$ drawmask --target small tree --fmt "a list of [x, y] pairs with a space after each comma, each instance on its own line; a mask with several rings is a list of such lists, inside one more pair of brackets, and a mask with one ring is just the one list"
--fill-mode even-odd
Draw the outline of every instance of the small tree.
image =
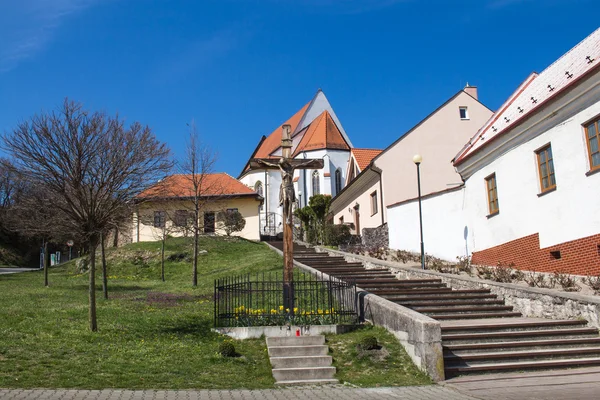
[[70, 230], [88, 242], [90, 263], [89, 272], [89, 326], [92, 331], [97, 331], [95, 285], [95, 273], [96, 251], [102, 234], [114, 224], [115, 216], [125, 214], [135, 196], [147, 186], [149, 181], [156, 181], [170, 169], [169, 151], [165, 145], [157, 141], [150, 128], [135, 122], [127, 128], [118, 116], [110, 117], [103, 113], [84, 110], [81, 104], [66, 100], [57, 112], [39, 114], [21, 123], [10, 133], [3, 135], [3, 148], [11, 155], [17, 170], [30, 182], [44, 190], [49, 199], [42, 206], [59, 213]]
[[191, 204], [191, 213], [193, 214], [192, 225], [192, 232], [194, 237], [193, 250], [192, 281], [192, 286], [197, 287], [199, 238], [201, 229], [200, 224], [200, 214], [209, 202], [217, 200], [218, 196], [206, 196], [206, 192], [216, 193], [220, 190], [214, 188], [220, 183], [206, 178], [213, 171], [214, 165], [217, 159], [216, 154], [212, 149], [201, 141], [194, 122], [190, 123], [189, 137], [186, 146], [186, 157], [180, 165], [183, 175], [188, 182], [189, 190], [188, 197]]
[[232, 233], [242, 231], [245, 227], [246, 221], [242, 215], [238, 210], [225, 210], [219, 212], [218, 217], [223, 223], [223, 228], [228, 236], [231, 236]]

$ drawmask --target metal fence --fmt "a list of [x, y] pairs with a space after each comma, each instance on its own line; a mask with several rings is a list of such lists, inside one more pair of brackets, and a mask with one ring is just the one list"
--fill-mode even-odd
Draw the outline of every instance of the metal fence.
[[289, 324], [298, 325], [353, 324], [357, 322], [356, 295], [356, 285], [331, 277], [325, 277], [321, 274], [313, 274], [295, 271], [291, 284], [294, 302], [290, 309], [283, 309], [283, 273], [265, 273], [223, 278], [214, 281], [214, 323], [216, 327], [272, 326]]

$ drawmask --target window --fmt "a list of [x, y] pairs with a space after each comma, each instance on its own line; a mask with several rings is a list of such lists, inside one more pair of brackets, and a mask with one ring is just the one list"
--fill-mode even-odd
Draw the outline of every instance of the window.
[[600, 169], [600, 151], [599, 147], [600, 137], [600, 118], [597, 118], [596, 120], [590, 123], [585, 126], [586, 138], [588, 149], [590, 164], [590, 170]]
[[165, 227], [166, 215], [165, 211], [154, 211], [154, 227], [159, 228], [161, 228]]
[[[261, 181], [257, 181], [254, 186], [255, 190], [260, 196], [264, 198], [264, 193], [263, 186]], [[262, 211], [264, 206], [264, 202], [262, 202], [259, 207], [259, 210]]]
[[314, 171], [312, 177], [312, 196], [320, 194], [320, 179], [318, 171]]
[[336, 191], [335, 193], [337, 196], [342, 189], [342, 183], [341, 170], [339, 169], [338, 168], [335, 172], [335, 187]]
[[553, 159], [551, 145], [549, 144], [536, 151], [540, 182], [541, 192], [545, 192], [553, 189], [556, 187], [556, 183], [553, 163]]
[[188, 212], [185, 210], [176, 210], [175, 214], [174, 223], [176, 227], [186, 227], [188, 224]]
[[377, 198], [377, 191], [371, 193], [370, 197], [371, 207], [371, 215], [373, 215], [377, 214], [378, 210], [377, 205], [378, 207]]
[[467, 107], [459, 107], [459, 111], [460, 119], [463, 120], [469, 120], [468, 111]]
[[226, 211], [227, 213], [231, 213], [238, 212], [238, 208], [227, 208]]
[[[344, 217], [342, 216], [340, 217], [339, 218], [339, 224], [342, 225], [344, 224]], [[600, 247], [599, 248], [600, 250]]]
[[494, 173], [486, 178], [486, 184], [488, 200], [489, 210], [489, 215], [496, 215], [499, 211], [499, 207], [497, 191], [496, 177]]

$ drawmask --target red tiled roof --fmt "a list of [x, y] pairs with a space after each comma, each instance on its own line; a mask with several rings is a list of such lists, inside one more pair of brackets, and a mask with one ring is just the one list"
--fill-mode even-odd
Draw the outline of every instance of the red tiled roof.
[[[225, 173], [216, 173], [214, 174], [207, 174], [202, 177], [200, 191], [202, 196], [245, 196], [258, 195], [255, 191], [249, 188], [238, 180]], [[169, 198], [192, 197], [194, 193], [193, 185], [191, 175], [178, 174], [169, 176], [158, 183], [152, 186], [136, 197], [140, 198]]]
[[600, 62], [600, 28], [591, 34], [549, 66], [539, 74], [533, 73], [527, 78], [459, 153], [455, 158], [455, 165], [458, 165], [496, 138], [509, 131], [532, 115], [551, 99], [557, 96], [598, 66]]
[[309, 102], [290, 118], [287, 121], [280, 125], [266, 138], [257, 151], [254, 157], [257, 158], [270, 158], [272, 153], [278, 149], [281, 145], [282, 133], [282, 127], [287, 124], [291, 125], [291, 129], [292, 135], [296, 129], [302, 118], [306, 112], [311, 102]]
[[358, 166], [361, 171], [365, 169], [375, 157], [379, 155], [383, 150], [373, 149], [365, 149], [353, 148], [351, 151], [358, 165]]
[[306, 132], [294, 152], [293, 157], [303, 151], [322, 149], [336, 149], [349, 150], [350, 148], [328, 111], [324, 111], [309, 125]]

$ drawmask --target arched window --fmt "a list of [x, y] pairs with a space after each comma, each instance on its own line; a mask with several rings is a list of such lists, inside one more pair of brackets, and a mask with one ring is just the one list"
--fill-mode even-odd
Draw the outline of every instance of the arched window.
[[338, 168], [335, 172], [335, 190], [336, 190], [335, 194], [337, 195], [342, 189], [342, 181], [341, 170]]
[[312, 196], [320, 194], [320, 181], [319, 172], [315, 170], [313, 173], [312, 178]]
[[[256, 192], [262, 197], [264, 197], [264, 193], [263, 186], [261, 181], [257, 181], [254, 187]], [[263, 208], [263, 204], [261, 204], [259, 209], [262, 210]]]

